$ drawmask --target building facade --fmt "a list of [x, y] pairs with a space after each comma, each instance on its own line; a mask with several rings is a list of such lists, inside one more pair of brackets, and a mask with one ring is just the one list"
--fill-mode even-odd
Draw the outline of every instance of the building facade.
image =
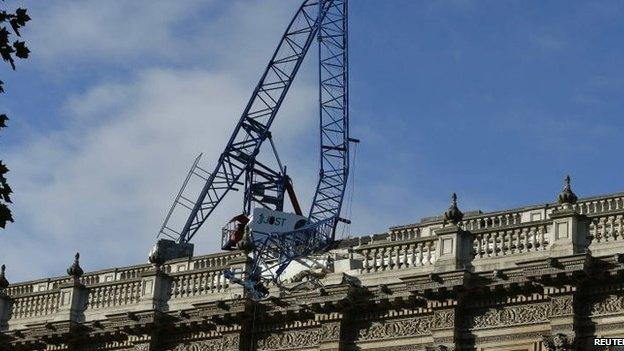
[[455, 199], [443, 216], [428, 218], [414, 224], [390, 228], [385, 234], [341, 240], [331, 251], [313, 260], [311, 267], [294, 267], [283, 289], [271, 288], [271, 297], [257, 301], [247, 298], [243, 289], [223, 278], [224, 269], [245, 270], [249, 259], [240, 252], [228, 252], [168, 261], [161, 265], [147, 264], [83, 273], [77, 255], [66, 276], [12, 284], [6, 281], [10, 268], [0, 274], [0, 350], [163, 350], [188, 351], [211, 350], [229, 351], [240, 350], [371, 350], [380, 351], [427, 350], [531, 351], [546, 350], [616, 350], [605, 346], [593, 346], [594, 337], [624, 337], [624, 193], [577, 199], [567, 182], [556, 203], [489, 213], [459, 211]]

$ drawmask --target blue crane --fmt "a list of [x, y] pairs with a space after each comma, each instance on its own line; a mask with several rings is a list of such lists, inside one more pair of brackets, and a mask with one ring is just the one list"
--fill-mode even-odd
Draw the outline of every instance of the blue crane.
[[[154, 249], [163, 258], [181, 257], [192, 253], [191, 240], [229, 191], [244, 188], [243, 213], [233, 218], [223, 230], [222, 247], [227, 250], [243, 250], [251, 257], [251, 269], [239, 277], [233, 272], [225, 272], [229, 279], [243, 285], [252, 296], [260, 298], [268, 294], [267, 283], [278, 281], [281, 274], [292, 261], [325, 251], [333, 243], [338, 222], [347, 220], [340, 217], [349, 171], [349, 144], [358, 141], [349, 137], [348, 80], [348, 47], [347, 0], [305, 0], [299, 8], [287, 28], [261, 77], [213, 171], [209, 172], [199, 165], [200, 156], [196, 159], [159, 232], [160, 239]], [[317, 38], [319, 63], [320, 161], [319, 177], [309, 214], [303, 217], [289, 177], [278, 155], [270, 128], [308, 51]], [[278, 165], [274, 167], [262, 162], [258, 158], [263, 144], [267, 139]], [[177, 227], [171, 223], [171, 215], [179, 208], [187, 212], [186, 219]], [[186, 192], [188, 183], [193, 178], [199, 178], [204, 185], [189, 196]], [[283, 211], [284, 195], [288, 194], [295, 214]], [[280, 230], [272, 230], [278, 224], [286, 226]]]

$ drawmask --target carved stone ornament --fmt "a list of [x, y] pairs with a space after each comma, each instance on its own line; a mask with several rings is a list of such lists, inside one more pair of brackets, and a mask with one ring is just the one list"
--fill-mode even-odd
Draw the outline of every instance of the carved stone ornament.
[[454, 347], [441, 345], [436, 345], [438, 346], [428, 347], [424, 350], [429, 351], [454, 351], [455, 349]]
[[320, 329], [305, 329], [303, 330], [297, 330], [287, 331], [277, 334], [270, 334], [265, 336], [257, 341], [257, 350], [288, 350], [298, 348], [318, 346], [320, 339]]
[[571, 350], [571, 344], [568, 340], [568, 337], [564, 334], [559, 333], [551, 336], [549, 335], [542, 335], [542, 342], [545, 347], [547, 351], [567, 351]]
[[550, 306], [548, 303], [540, 303], [541, 304], [515, 306], [498, 309], [490, 309], [479, 315], [475, 315], [473, 319], [468, 319], [469, 325], [476, 329], [482, 328], [499, 327], [513, 325], [537, 323], [548, 321]]
[[457, 197], [456, 193], [453, 193], [451, 197], [451, 205], [447, 211], [444, 214], [445, 219], [450, 222], [454, 224], [456, 224], [460, 222], [463, 218], [464, 214], [460, 211], [457, 205]]
[[445, 310], [438, 310], [434, 312], [433, 322], [432, 329], [440, 329], [453, 328], [455, 324], [455, 313], [454, 309], [449, 309]]
[[178, 345], [173, 348], [172, 351], [205, 351], [222, 350], [226, 350], [225, 346], [220, 338], [218, 339], [213, 339], [197, 341]]
[[551, 298], [550, 311], [550, 316], [562, 316], [571, 315], [574, 313], [573, 308], [573, 295], [566, 295], [564, 296], [557, 296]]
[[599, 301], [593, 302], [591, 309], [591, 315], [602, 315], [618, 313], [622, 313], [624, 310], [624, 296], [610, 295], [605, 298]]
[[563, 189], [559, 195], [558, 196], [558, 203], [561, 204], [574, 204], [576, 203], [578, 199], [576, 195], [574, 193], [571, 188], [570, 181], [571, 180], [569, 174], [564, 180], [564, 185]]
[[372, 322], [368, 328], [362, 329], [359, 332], [358, 339], [363, 341], [390, 338], [413, 336], [427, 334], [431, 331], [432, 319], [431, 315], [426, 317], [420, 317], [398, 320], [391, 320], [375, 322]]
[[80, 254], [77, 252], [75, 255], [74, 261], [72, 265], [67, 269], [67, 274], [72, 277], [76, 279], [80, 278], [84, 273], [83, 269], [80, 267], [79, 262]]
[[135, 351], [149, 351], [150, 349], [150, 344], [148, 343], [140, 343], [142, 344], [138, 344], [134, 345], [134, 346], [132, 350]]
[[222, 337], [222, 350], [224, 351], [239, 350], [240, 342], [240, 335], [238, 334], [227, 334]]
[[340, 322], [332, 322], [328, 323], [321, 324], [320, 339], [322, 341], [331, 341], [340, 340]]

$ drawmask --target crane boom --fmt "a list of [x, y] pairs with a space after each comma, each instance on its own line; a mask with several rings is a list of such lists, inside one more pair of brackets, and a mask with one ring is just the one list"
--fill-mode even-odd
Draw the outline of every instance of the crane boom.
[[315, 194], [310, 211], [309, 219], [314, 222], [332, 218], [339, 218], [349, 171], [349, 144], [348, 75], [348, 43], [347, 0], [336, 0], [329, 5], [326, 13], [322, 20], [318, 34], [319, 44], [319, 85], [320, 119], [320, 174]]
[[[268, 131], [283, 100], [286, 95], [297, 72], [311, 44], [318, 29], [318, 22], [324, 17], [317, 11], [325, 11], [330, 1], [326, 2], [319, 0], [307, 0], [301, 6], [289, 25], [243, 112], [241, 117], [225, 149], [221, 155], [217, 165], [205, 184], [181, 232], [178, 242], [183, 243], [189, 242], [229, 190], [236, 184], [248, 165], [254, 161], [262, 143], [267, 137]], [[325, 6], [319, 7], [319, 1]]]

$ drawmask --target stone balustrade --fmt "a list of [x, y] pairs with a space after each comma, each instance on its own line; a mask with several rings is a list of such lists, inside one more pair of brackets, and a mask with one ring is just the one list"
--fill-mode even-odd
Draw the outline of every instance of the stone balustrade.
[[171, 288], [171, 298], [176, 299], [188, 297], [200, 296], [215, 293], [224, 292], [228, 290], [229, 286], [229, 281], [224, 276], [223, 271], [212, 271], [208, 272], [202, 272], [178, 275], [173, 277]]
[[89, 292], [87, 302], [87, 310], [103, 308], [109, 308], [128, 305], [136, 303], [139, 301], [141, 289], [141, 279], [133, 279], [133, 280], [121, 282], [114, 284], [100, 284], [89, 287]]
[[366, 245], [356, 249], [356, 252], [360, 254], [363, 258], [363, 272], [368, 273], [390, 270], [395, 270], [407, 268], [415, 268], [433, 265], [437, 259], [436, 250], [437, 240], [434, 238], [421, 238], [416, 240], [409, 240], [401, 242], [390, 242], [379, 244]]
[[506, 229], [484, 230], [480, 230], [473, 232], [473, 239], [474, 257], [479, 258], [493, 257], [547, 250], [549, 239], [547, 234], [548, 222], [542, 222], [541, 224], [510, 228]]
[[51, 293], [35, 293], [23, 295], [17, 298], [13, 299], [11, 319], [30, 319], [38, 317], [43, 317], [51, 315], [57, 312], [58, 310], [60, 298], [60, 292], [56, 291]]
[[[457, 226], [472, 236], [472, 255], [467, 258], [479, 269], [493, 269], [497, 264], [496, 258], [506, 258], [499, 261], [501, 268], [509, 266], [509, 260], [518, 259], [530, 259], [530, 255], [548, 254], [551, 243], [556, 240], [551, 215], [560, 205], [553, 203], [539, 206], [531, 206], [513, 210], [488, 213], [477, 211], [468, 214]], [[354, 239], [354, 250], [363, 262], [361, 274], [408, 269], [416, 269], [434, 265], [438, 256], [438, 240], [435, 233], [447, 225], [443, 217], [432, 217], [412, 225], [392, 227], [387, 234]], [[590, 241], [589, 249], [610, 253], [618, 248], [604, 244], [617, 241], [624, 242], [624, 194], [619, 194], [581, 199], [570, 208], [579, 215], [586, 216]], [[478, 264], [485, 259], [489, 261], [488, 265], [482, 267]]]
[[[77, 283], [84, 287], [86, 292], [82, 319], [86, 321], [106, 318], [106, 314], [137, 309], [146, 295], [146, 276], [154, 272], [154, 267], [149, 264], [98, 271], [85, 274], [77, 279]], [[241, 270], [240, 263], [235, 262], [244, 256], [239, 252], [232, 253], [228, 252], [170, 261], [161, 267], [162, 271], [168, 275], [168, 286], [166, 300], [170, 299], [172, 303], [184, 302], [188, 298], [227, 293], [230, 287], [222, 272], [226, 269]], [[44, 323], [54, 320], [62, 305], [62, 289], [72, 283], [71, 277], [60, 277], [13, 284], [5, 290], [6, 296], [10, 297], [9, 309], [5, 317], [8, 330], [22, 328], [29, 324]]]

